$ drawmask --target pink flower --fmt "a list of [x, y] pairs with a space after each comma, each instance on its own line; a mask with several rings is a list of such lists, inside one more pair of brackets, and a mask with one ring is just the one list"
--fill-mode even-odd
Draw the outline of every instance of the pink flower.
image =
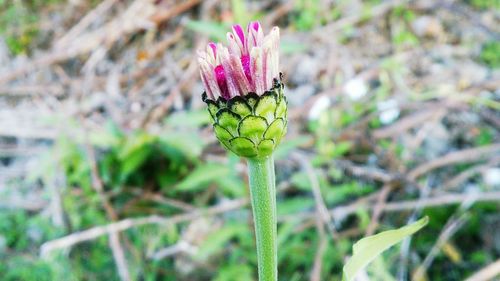
[[247, 35], [239, 24], [232, 27], [233, 33], [227, 32], [228, 47], [221, 44], [209, 43], [205, 51], [198, 51], [198, 59], [200, 67], [200, 73], [207, 95], [209, 99], [215, 100], [221, 97], [227, 100], [236, 96], [242, 96], [252, 92], [261, 95], [267, 90], [272, 88], [274, 79], [279, 79], [279, 72], [278, 68], [279, 58], [279, 27], [274, 27], [268, 35], [264, 36], [261, 26], [259, 22], [252, 22], [247, 26]]

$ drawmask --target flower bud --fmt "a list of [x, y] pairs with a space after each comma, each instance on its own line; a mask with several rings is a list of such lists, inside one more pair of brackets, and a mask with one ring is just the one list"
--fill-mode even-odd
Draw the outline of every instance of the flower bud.
[[279, 29], [275, 26], [270, 33], [265, 36], [259, 23], [254, 21], [248, 25], [247, 36], [240, 25], [233, 26], [233, 33], [227, 33], [229, 49], [221, 44], [209, 43], [206, 51], [199, 51], [200, 74], [205, 88], [202, 98], [207, 103], [216, 136], [227, 149], [242, 157], [266, 157], [272, 154], [286, 132], [287, 122], [287, 103], [284, 93], [284, 89], [278, 67], [279, 57]]

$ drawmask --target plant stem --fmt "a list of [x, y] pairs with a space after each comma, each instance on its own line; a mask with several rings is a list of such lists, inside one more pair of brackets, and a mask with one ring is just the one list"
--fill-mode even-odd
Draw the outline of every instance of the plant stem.
[[276, 209], [276, 197], [275, 184], [274, 163], [273, 156], [263, 158], [256, 158], [248, 159], [249, 175], [250, 190], [256, 237], [256, 241], [258, 261], [258, 269], [259, 281], [277, 281], [277, 232]]

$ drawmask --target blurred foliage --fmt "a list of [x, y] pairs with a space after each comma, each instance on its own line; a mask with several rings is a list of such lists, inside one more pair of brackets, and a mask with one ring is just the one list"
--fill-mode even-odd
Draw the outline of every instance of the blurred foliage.
[[[38, 27], [36, 24], [38, 20], [36, 13], [32, 10], [33, 6], [29, 5], [24, 1], [18, 1], [0, 0], [0, 33], [1, 33], [6, 35], [5, 39], [8, 47], [13, 54], [25, 53], [28, 49], [32, 41], [38, 33]], [[40, 1], [34, 1], [37, 3]]]
[[16, 0], [0, 0], [0, 34], [4, 34], [7, 46], [14, 55], [17, 55], [23, 53], [28, 53], [30, 46], [37, 36], [39, 31], [39, 14], [42, 8], [46, 8], [65, 2], [62, 0], [30, 0], [26, 1]]
[[319, 15], [320, 5], [320, 0], [313, 0], [309, 1], [305, 0], [300, 0], [296, 2], [296, 6], [295, 8], [297, 12], [296, 17], [293, 22], [298, 30], [306, 31], [310, 30], [319, 24], [320, 19]]
[[[57, 224], [47, 214], [21, 210], [0, 210], [0, 280], [118, 280], [108, 238], [104, 236], [78, 245], [67, 251], [59, 251], [44, 259], [39, 258], [39, 248], [45, 242], [82, 230], [110, 223], [92, 184], [92, 165], [88, 149], [94, 150], [98, 175], [102, 179], [105, 191], [121, 218], [154, 215], [167, 216], [181, 214], [186, 211], [145, 195], [154, 195], [158, 198], [172, 198], [201, 209], [232, 199], [249, 197], [247, 187], [239, 169], [240, 159], [230, 155], [222, 160], [205, 157], [205, 152], [216, 148], [207, 144], [198, 129], [208, 123], [208, 115], [202, 110], [170, 114], [164, 121], [160, 132], [154, 133], [141, 130], [126, 131], [109, 122], [103, 131], [61, 137], [28, 176], [31, 182], [51, 186], [62, 170], [61, 196], [64, 213], [63, 224]], [[335, 105], [308, 122], [298, 136], [289, 139], [280, 146], [275, 155], [279, 168], [276, 175], [279, 183], [286, 182], [290, 186], [278, 196], [278, 212], [284, 219], [278, 227], [280, 275], [282, 280], [293, 281], [308, 280], [320, 240], [314, 223], [306, 222], [295, 215], [316, 211], [309, 175], [305, 171], [287, 161], [290, 152], [306, 147], [301, 153], [308, 153], [316, 172], [320, 190], [327, 206], [334, 207], [373, 193], [381, 188], [381, 183], [353, 176], [338, 167], [337, 162], [340, 158], [359, 159], [364, 164], [376, 166], [373, 159], [374, 151], [381, 157], [393, 156], [401, 167], [415, 164], [403, 158], [404, 154], [415, 153], [419, 158], [423, 148], [410, 152], [401, 142], [385, 139], [364, 143], [343, 139], [338, 133], [367, 120], [370, 129], [383, 127], [377, 103], [389, 99], [398, 81], [402, 81], [409, 68], [391, 56], [381, 59], [380, 74], [369, 84], [369, 94], [356, 101], [344, 96], [335, 97]], [[173, 225], [148, 225], [129, 229], [122, 234], [131, 273], [140, 280], [214, 280], [218, 281], [255, 280], [256, 261], [250, 212], [248, 207], [219, 216]], [[428, 280], [460, 280], [499, 257], [498, 216], [499, 204], [474, 204], [469, 210], [470, 219], [439, 254], [427, 274]], [[0, 33], [4, 34], [10, 50], [15, 54], [27, 53], [39, 33], [40, 9], [65, 2], [61, 0], [40, 1], [0, 0]], [[360, 210], [353, 215], [338, 219], [336, 226], [344, 233], [334, 241], [329, 235], [323, 258], [322, 280], [339, 280], [344, 258], [350, 254], [353, 242], [363, 236], [370, 221], [368, 210]], [[320, 0], [294, 2], [293, 10], [284, 21], [297, 31], [309, 31], [342, 17], [344, 1], [323, 10]], [[410, 267], [415, 268], [428, 253], [450, 217], [457, 212], [458, 206], [440, 206], [422, 210], [423, 214], [431, 218], [429, 225], [412, 240], [412, 248], [418, 253], [411, 256]], [[388, 37], [395, 48], [403, 50], [422, 43], [413, 33], [410, 24], [419, 14], [405, 5], [391, 9], [387, 19], [392, 28]], [[393, 280], [401, 252], [395, 247], [374, 262], [367, 270], [380, 280]], [[215, 18], [208, 21], [188, 20], [185, 27], [195, 32], [206, 34], [213, 40], [224, 40], [229, 22]], [[153, 259], [152, 254], [190, 238], [197, 250], [195, 254], [184, 253], [172, 258]], [[242, 24], [250, 20], [263, 19], [263, 13], [248, 13], [247, 1], [232, 0], [230, 20]], [[479, 60], [495, 69], [500, 65], [500, 42], [490, 41], [482, 46]], [[497, 141], [495, 127], [480, 125], [474, 138], [462, 141], [464, 146], [488, 145]], [[411, 212], [403, 212], [385, 214], [380, 231], [404, 225]], [[285, 54], [309, 51], [307, 42], [291, 42], [283, 38], [281, 49]], [[358, 35], [356, 26], [347, 26], [340, 31], [339, 39], [346, 44]], [[498, 0], [466, 0], [477, 9], [497, 8]], [[363, 1], [363, 21], [370, 20], [373, 7], [381, 1]], [[391, 195], [391, 200], [404, 200], [417, 194], [411, 188], [403, 195], [398, 188]], [[409, 92], [409, 99], [436, 99], [436, 94], [416, 96]], [[449, 170], [459, 172], [471, 167], [456, 165]], [[485, 189], [476, 177], [470, 183]], [[47, 199], [53, 194], [47, 193], [42, 196]]]
[[500, 1], [498, 0], [466, 0], [464, 1], [473, 7], [480, 10], [491, 9], [500, 9]]
[[492, 68], [496, 68], [500, 67], [500, 41], [492, 41], [485, 43], [482, 47], [480, 55], [480, 60], [487, 65]]
[[395, 46], [399, 48], [402, 48], [414, 46], [419, 43], [418, 39], [412, 32], [410, 27], [409, 27], [411, 23], [416, 17], [414, 12], [405, 6], [398, 6], [393, 9], [391, 14], [391, 18], [395, 23], [393, 26], [394, 31], [392, 33], [392, 40]]
[[[165, 129], [157, 135], [141, 131], [126, 132], [109, 123], [106, 131], [89, 134], [88, 140], [95, 151], [98, 170], [114, 207], [125, 217], [136, 217], [154, 214], [165, 216], [178, 214], [182, 211], [170, 205], [152, 201], [142, 195], [148, 193], [158, 194], [166, 198], [173, 198], [202, 208], [224, 198], [244, 198], [248, 196], [246, 185], [236, 171], [237, 157], [229, 157], [227, 162], [214, 162], [203, 160], [202, 153], [207, 147], [194, 128], [207, 123], [207, 116], [204, 111], [172, 113], [165, 121]], [[63, 169], [68, 187], [62, 190], [65, 224], [55, 228], [46, 215], [15, 210], [0, 213], [0, 274], [3, 280], [118, 280], [112, 254], [105, 236], [77, 245], [68, 252], [56, 252], [44, 260], [39, 259], [37, 250], [42, 243], [77, 231], [109, 223], [101, 203], [92, 187], [91, 168], [85, 137], [66, 137], [58, 140], [53, 150], [45, 156], [46, 163], [33, 172], [32, 179], [46, 180], [54, 175], [56, 166]], [[141, 280], [255, 280], [256, 261], [250, 211], [246, 208], [240, 211], [228, 213], [221, 219], [217, 218], [169, 226], [149, 225], [129, 229], [123, 233], [130, 272]], [[373, 192], [379, 188], [375, 183], [352, 178], [336, 167], [335, 159], [364, 151], [351, 142], [332, 142], [338, 129], [348, 127], [375, 108], [359, 107], [355, 103], [350, 111], [342, 111], [341, 118], [333, 111], [326, 111], [309, 126], [311, 137], [302, 137], [285, 143], [277, 155], [278, 162], [289, 151], [313, 140], [315, 155], [313, 163], [316, 169], [321, 192], [327, 206], [334, 206]], [[293, 216], [298, 213], [314, 211], [315, 206], [308, 175], [303, 170], [295, 170], [290, 176], [291, 188], [278, 197], [278, 214], [289, 218], [278, 225], [280, 277], [284, 280], [308, 280], [319, 241], [316, 228]], [[447, 252], [443, 251], [436, 259], [439, 268], [447, 268], [446, 274], [433, 267], [428, 273], [430, 280], [455, 280], [460, 276], [467, 276], [473, 268], [492, 261], [500, 254], [500, 249], [494, 247], [484, 248], [484, 237], [481, 221], [500, 211], [497, 204], [478, 204], [469, 210], [472, 215], [466, 227], [459, 231], [450, 242]], [[361, 237], [370, 219], [366, 211], [361, 210], [337, 223], [343, 229], [353, 227], [358, 231], [354, 236], [344, 236], [334, 241], [329, 236], [323, 258], [322, 277], [326, 280], [339, 280], [345, 256], [351, 253], [352, 243]], [[449, 206], [424, 210], [424, 214], [432, 218], [428, 228], [416, 235], [412, 246], [424, 258], [434, 244], [445, 223], [458, 207]], [[196, 254], [157, 260], [151, 258], [153, 253], [187, 239], [190, 227], [197, 229]], [[373, 276], [383, 276], [378, 280], [392, 280], [399, 252], [397, 248], [389, 250], [367, 268]], [[396, 225], [385, 226], [381, 230], [404, 224], [408, 214], [400, 213], [388, 216]], [[452, 257], [453, 251], [463, 256], [469, 251], [472, 256], [463, 263], [457, 263]], [[484, 143], [491, 141], [486, 128], [477, 141]], [[289, 176], [286, 170], [277, 170], [278, 182]], [[462, 246], [467, 240], [468, 247], [452, 248], [459, 241]]]

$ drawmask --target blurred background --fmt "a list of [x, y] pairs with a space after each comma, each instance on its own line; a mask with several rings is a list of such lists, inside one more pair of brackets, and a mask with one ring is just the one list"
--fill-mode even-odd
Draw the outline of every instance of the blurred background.
[[289, 132], [275, 155], [278, 193], [280, 280], [339, 280], [343, 263], [350, 255], [353, 243], [361, 237], [404, 225], [426, 215], [430, 217], [429, 225], [409, 240], [385, 252], [357, 280], [499, 280], [500, 258], [500, 0], [388, 0], [203, 1], [119, 0], [0, 0], [0, 280], [256, 280], [256, 259], [245, 162], [223, 150], [213, 135], [204, 103], [195, 52], [211, 41], [223, 41], [231, 24], [260, 20], [266, 32], [274, 25], [281, 27], [281, 64], [289, 105]]

